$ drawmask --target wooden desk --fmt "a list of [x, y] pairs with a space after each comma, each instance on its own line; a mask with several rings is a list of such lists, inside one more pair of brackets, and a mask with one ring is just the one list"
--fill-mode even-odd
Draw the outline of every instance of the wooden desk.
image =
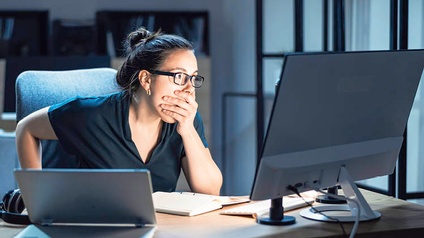
[[[219, 215], [220, 210], [193, 217], [187, 217], [170, 215], [157, 213], [157, 229], [154, 237], [280, 237], [284, 235], [284, 237], [342, 237], [342, 231], [339, 224], [331, 223], [318, 222], [306, 219], [299, 216], [299, 209], [288, 213], [288, 214], [296, 217], [296, 224], [285, 226], [270, 226], [257, 224], [253, 218]], [[355, 237], [422, 237], [424, 233], [424, 206], [367, 191], [362, 190], [363, 194], [373, 209], [381, 212], [382, 217], [377, 220], [360, 223]], [[12, 237], [21, 231], [24, 227], [15, 227], [7, 226], [4, 222], [0, 222], [0, 237]], [[344, 224], [345, 231], [349, 234], [353, 224]]]

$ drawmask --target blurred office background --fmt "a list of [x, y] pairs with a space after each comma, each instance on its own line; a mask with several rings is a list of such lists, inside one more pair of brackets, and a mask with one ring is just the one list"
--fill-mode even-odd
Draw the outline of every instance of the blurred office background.
[[[424, 1], [417, 0], [204, 0], [86, 0], [1, 0], [0, 6], [0, 102], [2, 111], [8, 112], [2, 116], [1, 127], [6, 131], [13, 131], [13, 108], [4, 104], [10, 99], [11, 72], [18, 69], [7, 69], [7, 59], [28, 62], [34, 57], [58, 59], [53, 57], [109, 57], [109, 66], [117, 68], [122, 60], [120, 56], [120, 42], [131, 26], [142, 25], [152, 28], [163, 27], [167, 32], [181, 34], [195, 42], [200, 72], [206, 76], [207, 84], [198, 91], [200, 111], [204, 119], [213, 156], [224, 175], [222, 194], [245, 195], [250, 193], [261, 143], [274, 96], [275, 84], [279, 77], [285, 53], [299, 51], [342, 51], [408, 49], [424, 49]], [[411, 113], [407, 129], [407, 145], [394, 175], [359, 182], [362, 186], [405, 199], [420, 202], [424, 195], [424, 181], [422, 173], [424, 152], [420, 150], [424, 133], [424, 109], [420, 102], [421, 86]], [[48, 59], [44, 65], [50, 68], [58, 68], [57, 64], [49, 67]], [[2, 153], [0, 160], [7, 160]]]

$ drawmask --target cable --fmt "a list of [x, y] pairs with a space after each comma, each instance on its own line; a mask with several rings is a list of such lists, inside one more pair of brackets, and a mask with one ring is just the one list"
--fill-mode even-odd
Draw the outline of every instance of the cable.
[[[356, 200], [348, 198], [349, 197], [328, 193], [314, 186], [309, 186], [309, 184], [305, 184], [305, 186], [310, 188], [316, 191], [326, 195], [333, 198], [346, 200], [356, 205], [357, 211], [354, 224], [351, 231], [349, 238], [353, 238], [355, 236], [357, 229], [359, 225], [361, 210], [361, 208], [359, 204]], [[299, 192], [298, 192], [297, 188], [296, 188], [292, 186], [288, 186], [288, 189], [294, 192], [299, 196], [300, 196]], [[330, 219], [331, 219], [330, 216], [325, 215], [321, 212], [318, 212], [314, 207], [314, 211]], [[343, 227], [343, 234], [345, 234], [344, 229]], [[333, 218], [332, 220], [338, 220]]]
[[351, 202], [356, 205], [357, 210], [356, 214], [356, 218], [350, 234], [349, 238], [353, 238], [355, 236], [357, 229], [359, 225], [361, 210], [361, 208], [359, 204], [356, 200], [348, 198], [348, 197], [324, 192], [320, 189], [313, 188], [315, 191], [320, 192], [327, 195], [327, 196], [332, 197], [338, 199], [343, 199]]
[[[286, 188], [289, 190], [293, 192], [305, 202], [314, 212], [320, 214], [325, 217], [336, 222], [336, 223], [340, 225], [343, 235], [343, 237], [346, 237], [346, 232], [342, 222], [341, 222], [336, 218], [334, 218], [325, 214], [322, 212], [317, 210], [313, 205], [313, 204], [305, 200], [299, 192], [297, 188], [290, 185]], [[343, 199], [345, 199], [344, 197]]]

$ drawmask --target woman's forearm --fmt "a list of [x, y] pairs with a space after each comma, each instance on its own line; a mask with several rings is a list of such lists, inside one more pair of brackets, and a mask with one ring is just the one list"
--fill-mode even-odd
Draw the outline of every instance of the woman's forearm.
[[45, 139], [58, 139], [57, 138], [53, 130], [48, 117], [48, 106], [32, 113], [24, 118], [17, 124], [16, 131], [16, 143], [17, 151], [21, 167], [24, 168], [42, 168], [41, 147], [40, 139]]
[[193, 131], [185, 134], [183, 140], [186, 153], [186, 158], [184, 158], [182, 162], [184, 171], [189, 184], [193, 192], [216, 195], [219, 195], [222, 184], [222, 176], [221, 172], [216, 164], [213, 160], [208, 148], [205, 148], [202, 142], [195, 129]]
[[24, 129], [23, 126], [18, 124], [16, 131], [16, 143], [19, 160], [22, 168], [42, 168], [41, 161], [41, 153], [40, 144], [39, 140], [30, 134], [29, 131]]

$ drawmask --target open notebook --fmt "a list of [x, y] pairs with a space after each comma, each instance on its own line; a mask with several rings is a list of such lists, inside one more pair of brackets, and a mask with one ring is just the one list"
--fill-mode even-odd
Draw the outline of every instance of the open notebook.
[[185, 192], [154, 192], [153, 195], [153, 200], [155, 209], [157, 212], [166, 213], [185, 216], [193, 216], [201, 214], [222, 208], [222, 206], [241, 203], [248, 202], [251, 200], [246, 196], [216, 196], [203, 194], [199, 193]]
[[[246, 215], [254, 217], [266, 214], [269, 210], [270, 204], [270, 200], [255, 202], [250, 202], [249, 196], [217, 196], [188, 192], [154, 192], [153, 197], [154, 207], [157, 212], [186, 216], [194, 216], [223, 208], [225, 206], [233, 205], [243, 203], [249, 203], [228, 209], [224, 210], [219, 214], [228, 215]], [[307, 206], [307, 202], [313, 202], [317, 193], [313, 192], [306, 192], [302, 194], [303, 199], [296, 196], [285, 196], [283, 199], [283, 204], [285, 211], [293, 210], [294, 209]]]

